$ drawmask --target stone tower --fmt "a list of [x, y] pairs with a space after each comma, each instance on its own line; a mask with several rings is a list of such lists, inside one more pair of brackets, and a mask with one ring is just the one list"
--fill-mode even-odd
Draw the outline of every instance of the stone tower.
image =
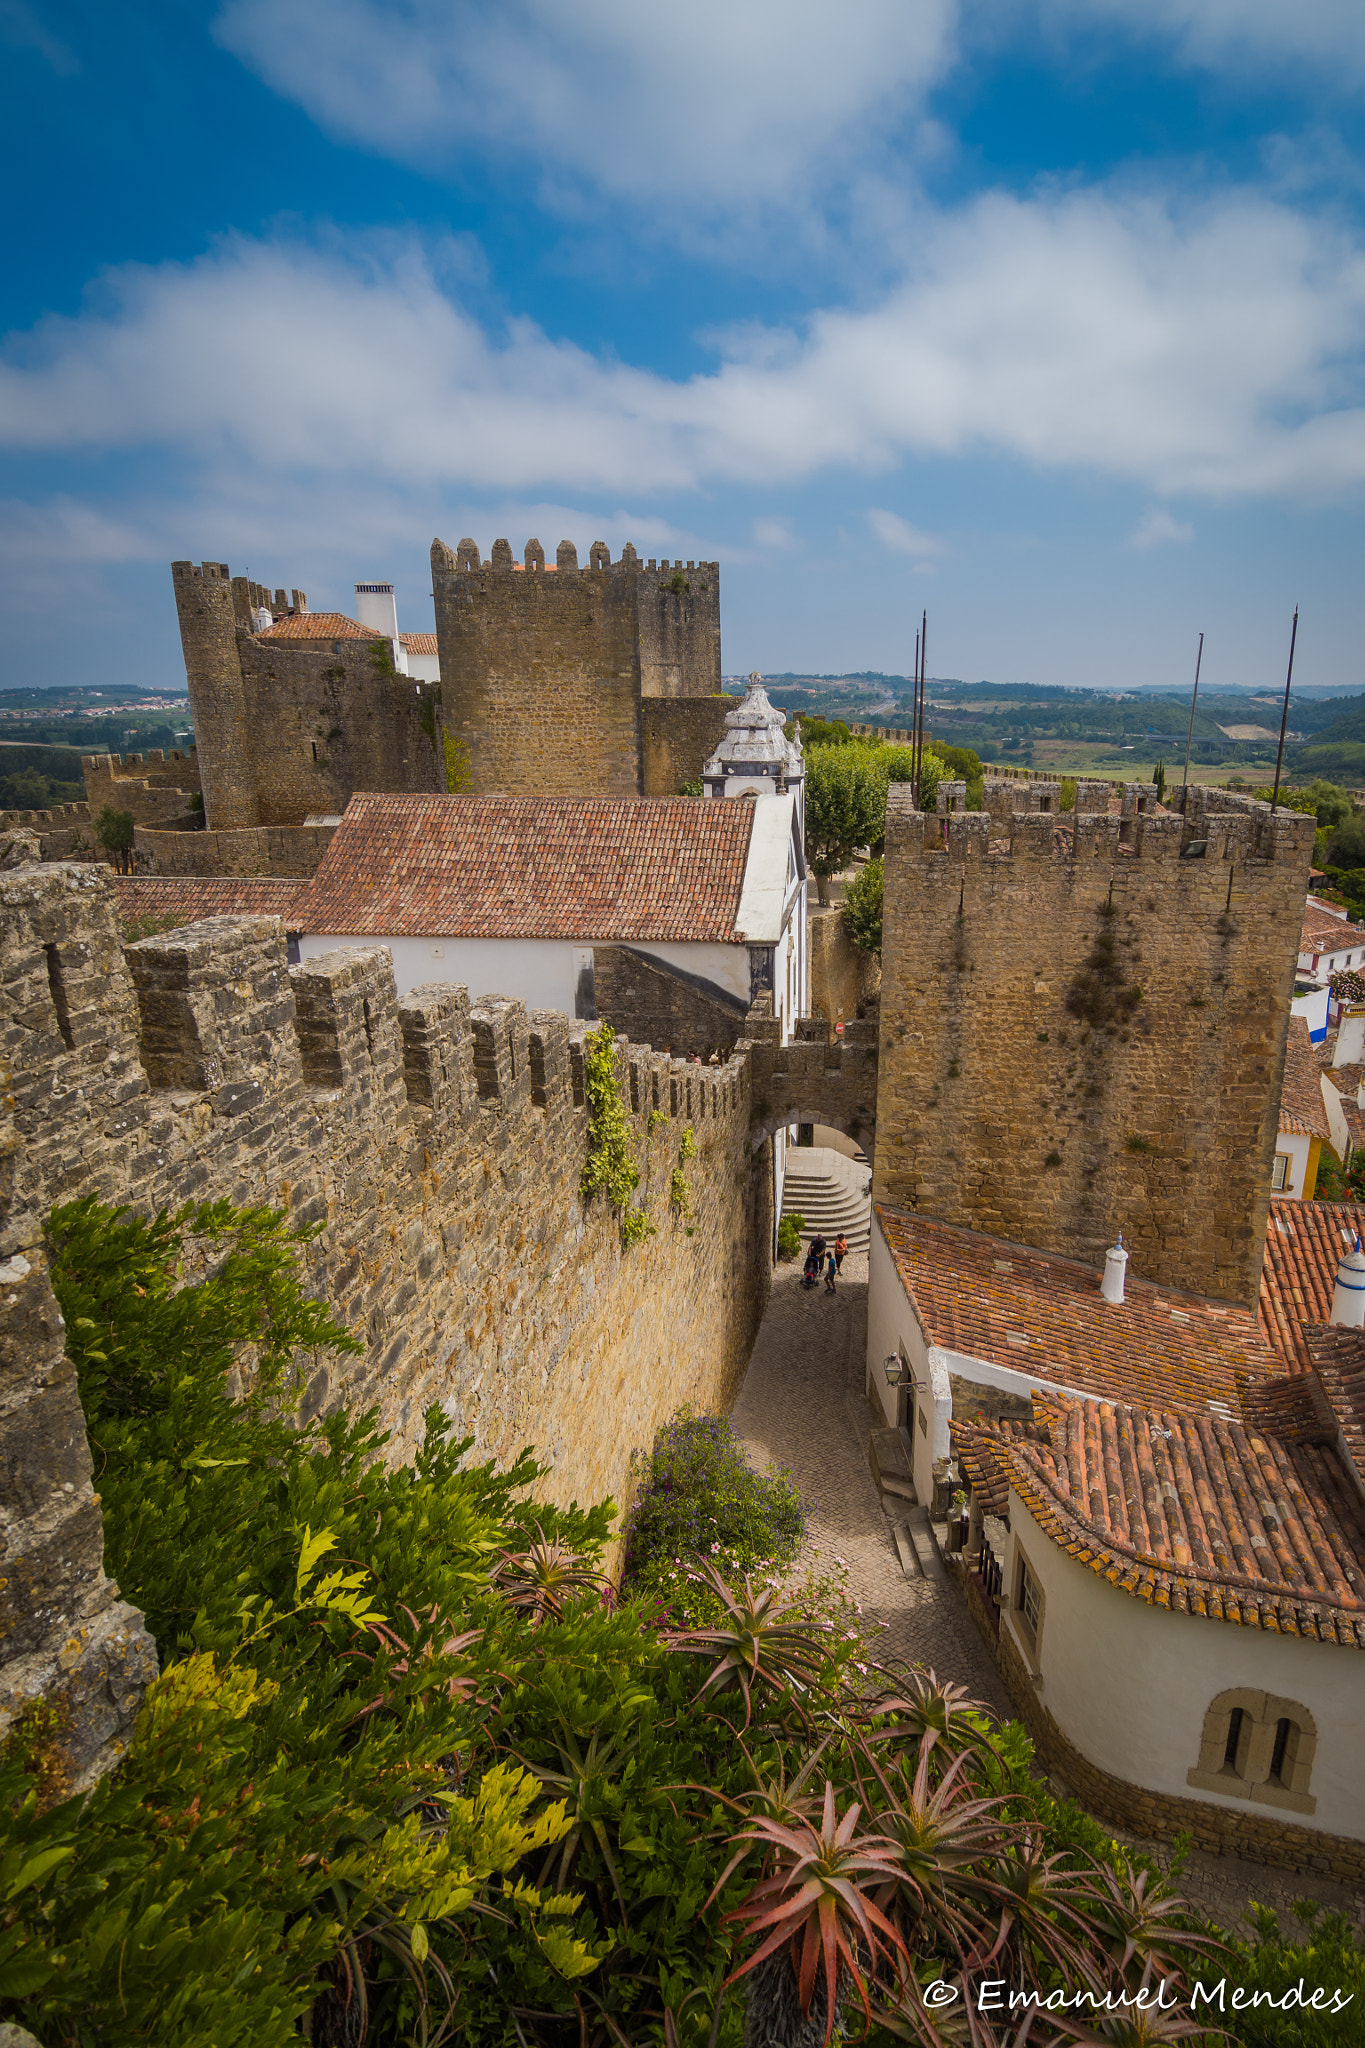
[[338, 814], [356, 789], [393, 792], [446, 791], [447, 781], [439, 686], [396, 672], [389, 638], [341, 614], [310, 614], [303, 591], [276, 591], [230, 576], [227, 564], [176, 562], [173, 576], [208, 829], [300, 825], [309, 814]]
[[1260, 1271], [1298, 938], [1313, 843], [1313, 820], [1191, 787], [1187, 815], [1053, 815], [927, 817], [914, 808], [909, 787], [893, 786], [887, 817], [876, 1200], [1097, 1265], [1120, 1229], [1142, 1277], [1212, 1297], [1253, 1305]]
[[547, 564], [539, 541], [529, 541], [519, 564], [506, 540], [497, 540], [488, 563], [468, 538], [454, 551], [437, 539], [431, 549], [444, 718], [448, 732], [467, 750], [469, 785], [476, 794], [670, 795], [699, 773], [722, 733], [726, 701], [720, 697], [719, 563], [641, 561], [629, 544], [614, 566], [604, 543], [593, 544], [588, 565], [580, 569], [574, 544], [561, 541], [555, 564]]

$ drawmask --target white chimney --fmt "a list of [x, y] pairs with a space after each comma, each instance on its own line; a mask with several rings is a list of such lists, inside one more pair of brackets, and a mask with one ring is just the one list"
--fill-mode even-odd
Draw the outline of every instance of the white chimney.
[[392, 584], [387, 582], [371, 582], [355, 584], [355, 617], [358, 623], [377, 631], [393, 641], [398, 637], [395, 597]]
[[1338, 1269], [1329, 1320], [1331, 1324], [1355, 1328], [1365, 1327], [1365, 1254], [1362, 1250], [1360, 1237], [1357, 1233], [1354, 1248], [1342, 1258]]
[[1101, 1286], [1102, 1297], [1106, 1302], [1117, 1305], [1124, 1302], [1125, 1273], [1129, 1255], [1124, 1248], [1120, 1231], [1116, 1244], [1107, 1250], [1105, 1268]]
[[1354, 1008], [1341, 1012], [1333, 1058], [1333, 1066], [1359, 1063], [1365, 1059], [1365, 1009]]

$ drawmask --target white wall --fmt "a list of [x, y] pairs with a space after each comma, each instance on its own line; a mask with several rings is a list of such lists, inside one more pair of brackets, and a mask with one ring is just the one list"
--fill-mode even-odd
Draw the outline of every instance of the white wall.
[[[493, 993], [525, 1001], [528, 1007], [560, 1010], [574, 1017], [576, 982], [575, 953], [585, 949], [571, 941], [528, 939], [480, 939], [437, 937], [336, 936], [309, 934], [300, 939], [300, 957], [311, 958], [335, 948], [360, 948], [383, 944], [392, 951], [397, 992], [401, 996], [417, 985], [446, 982], [465, 986], [473, 997]], [[711, 982], [747, 1004], [749, 999], [749, 961], [747, 947], [733, 944], [646, 944], [635, 949]]]
[[405, 650], [408, 675], [425, 682], [439, 682], [440, 678], [439, 654], [420, 654]]
[[1310, 1038], [1315, 1042], [1321, 1042], [1325, 1037], [1328, 1025], [1329, 990], [1325, 984], [1319, 988], [1314, 988], [1302, 996], [1294, 996], [1291, 1001], [1291, 1016], [1302, 1016], [1308, 1024]]
[[1284, 1812], [1285, 1822], [1356, 1838], [1365, 1837], [1365, 1773], [1360, 1768], [1360, 1735], [1365, 1683], [1365, 1659], [1359, 1651], [1160, 1609], [1121, 1592], [1057, 1548], [1012, 1491], [1010, 1499], [1010, 1555], [1005, 1564], [1006, 1605], [1001, 1625], [1010, 1628], [1026, 1664], [1034, 1661], [1016, 1625], [1012, 1602], [1017, 1583], [1015, 1558], [1020, 1545], [1043, 1591], [1045, 1606], [1038, 1646], [1039, 1697], [1065, 1735], [1090, 1761], [1119, 1778], [1148, 1789], [1268, 1817], [1277, 1816], [1276, 1807], [1188, 1785], [1187, 1772], [1198, 1764], [1205, 1713], [1217, 1694], [1238, 1687], [1265, 1690], [1305, 1706], [1317, 1725], [1317, 1748], [1308, 1789], [1317, 1800], [1316, 1813]]
[[1284, 1187], [1277, 1191], [1283, 1195], [1301, 1199], [1303, 1195], [1304, 1185], [1312, 1140], [1307, 1137], [1282, 1131], [1277, 1132], [1275, 1143], [1276, 1155], [1287, 1154], [1290, 1160]]
[[[930, 1348], [906, 1293], [874, 1207], [871, 1224], [867, 1326], [867, 1391], [881, 1406], [888, 1427], [903, 1419], [912, 1441], [912, 1470], [918, 1501], [927, 1506], [932, 1500], [934, 1462], [950, 1455], [948, 1423], [951, 1415], [951, 1394], [944, 1354]], [[908, 1362], [913, 1384], [903, 1390], [888, 1385], [883, 1362], [891, 1354]]]

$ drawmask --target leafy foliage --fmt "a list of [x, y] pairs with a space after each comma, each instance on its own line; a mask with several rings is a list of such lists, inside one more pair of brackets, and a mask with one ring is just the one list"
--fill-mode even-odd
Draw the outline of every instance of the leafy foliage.
[[[722, 1419], [680, 1417], [657, 1441], [630, 1534], [656, 1598], [634, 1573], [617, 1603], [601, 1577], [611, 1514], [526, 1501], [539, 1470], [528, 1454], [503, 1473], [475, 1463], [436, 1409], [412, 1465], [390, 1468], [373, 1415], [293, 1416], [293, 1397], [346, 1335], [297, 1283], [298, 1239], [277, 1216], [198, 1208], [148, 1224], [82, 1203], [53, 1218], [53, 1269], [91, 1422], [110, 1549], [126, 1594], [155, 1616], [163, 1665], [121, 1772], [82, 1798], [56, 1801], [27, 1739], [0, 1751], [0, 2011], [56, 2045], [263, 2048], [459, 2041], [473, 2048], [725, 2048], [861, 2025], [940, 2048], [963, 2037], [925, 2007], [922, 1987], [972, 1967], [1044, 1992], [1063, 1981], [1126, 1990], [1207, 1959], [1207, 1937], [1145, 1868], [1033, 1780], [1029, 1740], [926, 1672], [878, 1671], [823, 1592], [817, 1614], [768, 1559], [795, 1559], [804, 1515], [789, 1481], [754, 1476]], [[1306, 1951], [1257, 1955], [1266, 1984], [1360, 1969], [1347, 1937], [1323, 1923]], [[981, 2048], [1003, 2048], [1005, 2024], [972, 2017]], [[710, 1608], [699, 1620], [681, 1611], [700, 1584]], [[1243, 2035], [1270, 2048], [1295, 2048], [1297, 2035]]]
[[777, 1257], [784, 1262], [793, 1260], [800, 1255], [805, 1218], [798, 1213], [789, 1213], [780, 1219], [777, 1236]]
[[[1283, 1939], [1276, 1916], [1264, 1907], [1251, 1908], [1256, 1931], [1252, 1941], [1234, 1943], [1236, 1960], [1229, 1970], [1229, 1983], [1240, 1983], [1247, 1997], [1237, 2023], [1240, 2048], [1358, 2048], [1365, 2048], [1365, 1937], [1353, 1930], [1345, 1915], [1302, 1901], [1292, 1908], [1304, 1932], [1298, 1939]], [[1306, 2004], [1315, 1987], [1335, 1987], [1351, 2003], [1334, 2013], [1330, 1997], [1321, 1999], [1317, 2011]], [[1257, 2007], [1250, 2003], [1259, 1993], [1269, 1997]]]
[[828, 901], [827, 878], [847, 867], [857, 846], [870, 845], [881, 837], [884, 823], [886, 783], [870, 750], [854, 745], [831, 747], [814, 747], [807, 753], [805, 782], [806, 850], [809, 867], [817, 878], [821, 903]]
[[884, 870], [882, 859], [874, 857], [868, 860], [845, 890], [841, 910], [842, 922], [854, 944], [880, 960], [882, 944]]
[[135, 817], [132, 812], [118, 809], [107, 802], [101, 809], [94, 822], [95, 837], [99, 845], [116, 858], [116, 862], [121, 872], [126, 872], [134, 843]]
[[584, 1087], [589, 1116], [589, 1148], [579, 1187], [585, 1200], [601, 1192], [620, 1214], [622, 1248], [627, 1248], [656, 1231], [641, 1208], [631, 1206], [630, 1199], [639, 1183], [639, 1170], [634, 1160], [615, 1052], [616, 1034], [606, 1022], [584, 1036]]
[[792, 1481], [785, 1473], [756, 1474], [727, 1416], [695, 1414], [685, 1408], [657, 1433], [651, 1454], [637, 1463], [638, 1494], [626, 1533], [625, 1590], [640, 1593], [672, 1588], [682, 1559], [719, 1559], [727, 1573], [782, 1570], [793, 1562], [805, 1531], [806, 1511]]

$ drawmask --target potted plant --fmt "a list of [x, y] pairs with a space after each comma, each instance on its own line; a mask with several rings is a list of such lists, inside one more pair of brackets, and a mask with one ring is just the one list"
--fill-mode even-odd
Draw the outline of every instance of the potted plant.
[[968, 1524], [967, 1496], [964, 1489], [958, 1488], [951, 1494], [947, 1523], [948, 1549], [950, 1554], [959, 1554], [964, 1546]]

